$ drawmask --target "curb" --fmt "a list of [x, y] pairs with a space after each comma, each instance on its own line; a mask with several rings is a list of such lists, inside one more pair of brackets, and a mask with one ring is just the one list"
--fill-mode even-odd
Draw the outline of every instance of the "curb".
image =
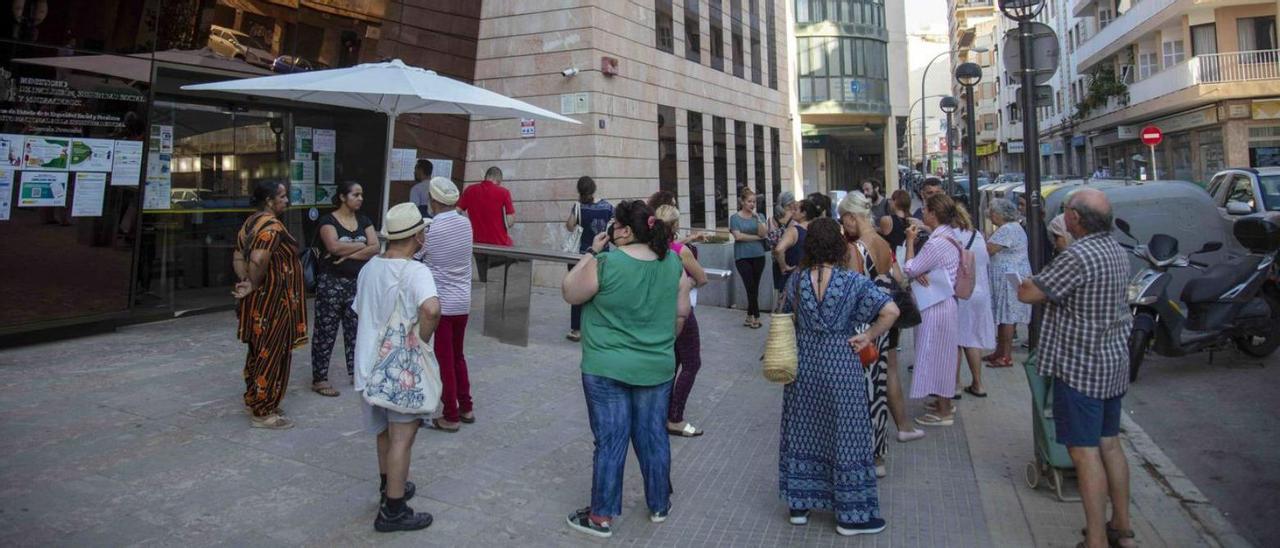
[[1188, 520], [1200, 533], [1203, 541], [1212, 547], [1237, 548], [1248, 548], [1253, 547], [1208, 499], [1127, 413], [1122, 413], [1121, 427], [1124, 433], [1123, 439], [1127, 441], [1133, 454], [1141, 460], [1140, 466], [1155, 478], [1168, 495], [1177, 500]]

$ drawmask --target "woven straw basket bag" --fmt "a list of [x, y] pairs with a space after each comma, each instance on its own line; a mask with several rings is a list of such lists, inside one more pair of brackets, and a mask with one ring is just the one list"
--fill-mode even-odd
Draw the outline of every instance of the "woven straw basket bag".
[[796, 380], [798, 364], [798, 355], [795, 328], [794, 315], [789, 313], [773, 313], [765, 343], [765, 349], [763, 363], [763, 374], [766, 379], [774, 383], [788, 384]]

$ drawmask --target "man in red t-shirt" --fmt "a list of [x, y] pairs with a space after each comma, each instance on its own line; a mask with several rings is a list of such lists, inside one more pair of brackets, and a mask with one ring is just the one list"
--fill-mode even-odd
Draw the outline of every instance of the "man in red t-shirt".
[[495, 165], [486, 171], [485, 178], [481, 183], [469, 186], [463, 191], [457, 205], [458, 209], [466, 213], [473, 227], [474, 243], [513, 247], [513, 242], [508, 233], [508, 229], [514, 225], [515, 209], [509, 191], [501, 186], [503, 172]]

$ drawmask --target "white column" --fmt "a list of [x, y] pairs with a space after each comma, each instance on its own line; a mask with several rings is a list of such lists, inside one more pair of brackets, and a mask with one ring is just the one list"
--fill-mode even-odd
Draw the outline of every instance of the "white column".
[[896, 117], [890, 116], [886, 121], [884, 131], [884, 145], [885, 193], [889, 194], [898, 189], [897, 155], [898, 144], [896, 138]]

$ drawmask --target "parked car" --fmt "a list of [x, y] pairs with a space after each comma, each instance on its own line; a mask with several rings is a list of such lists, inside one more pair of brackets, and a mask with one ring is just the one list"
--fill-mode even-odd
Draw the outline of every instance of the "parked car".
[[230, 28], [215, 25], [211, 27], [208, 45], [211, 50], [217, 54], [224, 57], [243, 60], [253, 65], [265, 68], [270, 68], [274, 61], [276, 56], [271, 53], [271, 48], [260, 39]]
[[304, 58], [293, 56], [279, 56], [271, 63], [270, 71], [283, 74], [309, 71], [319, 69], [318, 65]]
[[1266, 167], [1264, 168], [1231, 168], [1216, 173], [1212, 178], [1207, 189], [1220, 214], [1231, 223], [1244, 216], [1270, 211], [1280, 211], [1280, 167]]

